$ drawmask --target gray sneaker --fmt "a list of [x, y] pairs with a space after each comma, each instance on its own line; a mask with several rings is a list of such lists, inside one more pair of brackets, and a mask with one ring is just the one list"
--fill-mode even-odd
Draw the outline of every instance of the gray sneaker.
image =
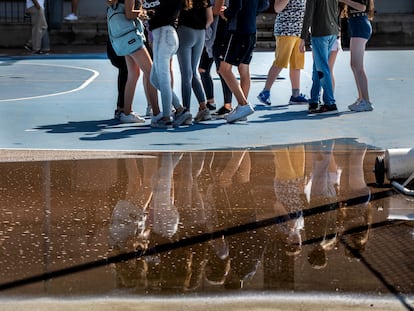
[[356, 102], [348, 106], [348, 108], [352, 111], [357, 112], [372, 111], [373, 109], [372, 103], [369, 102], [363, 99], [361, 100]]
[[226, 116], [227, 123], [234, 123], [232, 122], [240, 121], [250, 115], [254, 113], [254, 108], [250, 105], [252, 104], [242, 105], [239, 104], [235, 109]]
[[194, 119], [194, 122], [197, 123], [204, 121], [207, 121], [212, 119], [212, 117], [209, 109], [207, 108], [206, 108], [202, 110], [197, 112], [197, 114]]
[[152, 128], [156, 128], [165, 129], [172, 128], [172, 121], [170, 120], [166, 120], [162, 118], [162, 114], [160, 112], [160, 114], [151, 118], [151, 126]]
[[179, 113], [176, 112], [173, 119], [174, 119], [172, 125], [173, 123], [173, 127], [178, 127], [185, 124], [185, 123], [188, 119], [192, 119], [192, 115], [185, 109], [184, 109]]

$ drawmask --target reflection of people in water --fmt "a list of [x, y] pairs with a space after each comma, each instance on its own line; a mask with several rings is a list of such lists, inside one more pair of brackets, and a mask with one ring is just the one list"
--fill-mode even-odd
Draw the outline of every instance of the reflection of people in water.
[[[318, 269], [326, 267], [327, 263], [327, 251], [338, 250], [340, 242], [344, 247], [345, 255], [351, 259], [358, 258], [367, 245], [372, 217], [372, 210], [370, 206], [370, 190], [365, 181], [364, 168], [364, 160], [367, 149], [365, 145], [353, 145], [350, 149], [334, 150], [332, 142], [322, 142], [319, 151], [314, 152], [313, 168], [311, 178], [306, 190], [312, 207], [325, 206], [327, 210], [306, 218], [306, 225], [307, 238], [313, 242], [315, 246], [308, 254], [308, 260], [313, 268]], [[313, 183], [318, 183], [322, 185], [313, 192]]]
[[304, 227], [303, 218], [303, 210], [305, 203], [303, 194], [304, 184], [305, 158], [305, 149], [302, 144], [279, 149], [273, 151], [274, 158], [275, 172], [273, 184], [276, 200], [274, 204], [276, 215], [282, 215], [286, 216], [285, 221], [277, 225], [277, 229], [281, 234], [285, 236], [286, 253], [290, 255], [297, 255], [301, 252], [302, 246], [302, 239], [301, 232]]
[[[139, 159], [129, 158], [124, 160], [126, 175], [126, 181], [125, 197], [117, 202], [112, 212], [109, 228], [109, 245], [115, 254], [132, 252], [138, 249], [146, 249], [148, 245], [148, 241], [150, 233], [148, 225], [147, 217], [152, 196], [151, 181], [152, 176], [155, 172], [157, 163], [155, 158], [149, 158]], [[146, 282], [145, 277], [147, 269], [145, 261], [141, 258], [116, 263], [117, 281], [119, 287], [128, 287], [145, 286]], [[142, 164], [142, 171], [137, 167]]]
[[345, 254], [349, 259], [358, 258], [365, 249], [368, 241], [370, 228], [372, 221], [372, 210], [370, 202], [371, 194], [370, 188], [366, 184], [364, 172], [364, 160], [367, 149], [366, 145], [358, 145], [347, 151], [343, 158], [344, 163], [343, 166], [349, 168], [344, 172], [341, 182], [341, 201], [346, 202], [340, 205], [337, 221], [342, 242], [345, 248]]
[[326, 251], [330, 250], [337, 243], [336, 232], [336, 223], [337, 211], [335, 203], [337, 200], [337, 191], [339, 188], [340, 180], [342, 172], [341, 168], [337, 166], [333, 152], [334, 148], [334, 141], [324, 141], [311, 145], [309, 150], [312, 154], [312, 164], [309, 181], [307, 183], [304, 191], [311, 208], [317, 208], [321, 206], [325, 206], [330, 207], [328, 211], [322, 211], [305, 218], [305, 228], [307, 237], [314, 245], [308, 254], [308, 261], [313, 269], [321, 269], [327, 266], [327, 262]]

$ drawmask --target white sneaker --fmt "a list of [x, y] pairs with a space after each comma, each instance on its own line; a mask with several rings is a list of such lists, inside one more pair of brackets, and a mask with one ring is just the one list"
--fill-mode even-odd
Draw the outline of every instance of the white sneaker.
[[70, 21], [74, 21], [78, 20], [78, 17], [73, 13], [68, 14], [66, 17], [64, 17], [65, 20]]
[[123, 123], [145, 123], [145, 119], [141, 117], [136, 113], [134, 112], [129, 113], [131, 114], [126, 115], [125, 113], [121, 112], [120, 117], [120, 122]]
[[232, 123], [238, 121], [239, 121], [254, 113], [254, 108], [250, 105], [252, 104], [242, 105], [239, 104], [233, 111], [228, 114], [226, 118], [227, 122], [228, 123]]
[[373, 109], [372, 103], [369, 102], [363, 99], [356, 104], [355, 103], [353, 104], [348, 107], [351, 111], [359, 112], [368, 111], [372, 111]]

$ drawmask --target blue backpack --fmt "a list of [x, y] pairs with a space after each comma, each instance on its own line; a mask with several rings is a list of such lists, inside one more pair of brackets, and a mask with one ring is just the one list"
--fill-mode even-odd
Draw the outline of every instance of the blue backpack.
[[124, 4], [119, 3], [109, 7], [108, 6], [107, 15], [108, 35], [113, 48], [115, 52], [118, 56], [122, 56], [129, 55], [140, 49], [144, 46], [145, 38], [144, 31], [144, 27], [140, 19], [126, 19]]

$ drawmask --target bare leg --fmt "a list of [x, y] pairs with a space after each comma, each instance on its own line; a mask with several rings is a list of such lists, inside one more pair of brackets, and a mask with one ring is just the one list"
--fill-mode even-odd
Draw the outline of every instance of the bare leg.
[[369, 102], [368, 83], [366, 74], [364, 68], [364, 57], [365, 47], [368, 40], [361, 38], [351, 38], [350, 43], [351, 63], [351, 67], [354, 74], [355, 79], [358, 91], [358, 95], [360, 99], [364, 99]]
[[142, 48], [131, 55], [135, 63], [140, 67], [144, 74], [144, 87], [148, 103], [151, 105], [154, 115], [158, 115], [160, 111], [158, 104], [158, 94], [156, 89], [149, 81], [150, 74], [152, 66], [152, 61], [148, 52], [146, 48]]
[[241, 86], [238, 82], [236, 76], [233, 74], [232, 69], [232, 65], [224, 61], [221, 61], [219, 71], [222, 76], [230, 89], [236, 98], [239, 105], [245, 105], [248, 103], [245, 95]]
[[125, 58], [128, 70], [128, 76], [125, 88], [124, 104], [124, 108], [123, 110], [126, 115], [130, 114], [132, 110], [132, 106], [136, 87], [137, 82], [140, 74], [140, 70], [139, 66], [135, 63], [133, 58], [129, 55], [125, 57]]

